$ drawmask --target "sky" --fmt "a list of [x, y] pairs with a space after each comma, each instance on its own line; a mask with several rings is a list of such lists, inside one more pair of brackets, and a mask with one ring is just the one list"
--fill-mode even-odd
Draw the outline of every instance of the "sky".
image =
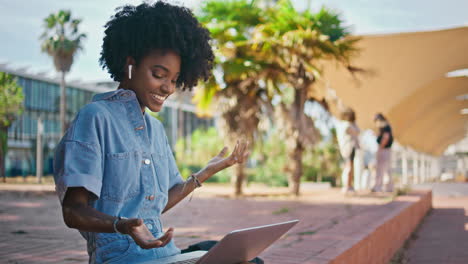
[[[103, 35], [103, 26], [113, 13], [115, 8], [124, 4], [139, 4], [142, 0], [27, 0], [19, 0], [15, 1], [7, 0], [0, 0], [0, 63], [7, 63], [14, 68], [28, 67], [31, 73], [48, 71], [50, 77], [56, 75], [51, 58], [41, 52], [39, 37], [43, 31], [43, 19], [51, 13], [61, 9], [68, 9], [72, 10], [72, 16], [83, 19], [80, 30], [88, 35], [84, 43], [84, 49], [77, 56], [70, 72], [67, 76], [68, 80], [80, 80], [84, 82], [105, 81], [110, 80], [108, 74], [100, 68], [98, 61]], [[346, 25], [350, 27], [353, 34], [383, 34], [405, 32], [435, 30], [468, 25], [468, 1], [463, 0], [321, 0], [293, 0], [296, 7], [301, 10], [308, 8], [316, 11], [323, 5], [340, 13]], [[204, 0], [180, 0], [178, 1], [169, 1], [187, 6], [196, 10]]]

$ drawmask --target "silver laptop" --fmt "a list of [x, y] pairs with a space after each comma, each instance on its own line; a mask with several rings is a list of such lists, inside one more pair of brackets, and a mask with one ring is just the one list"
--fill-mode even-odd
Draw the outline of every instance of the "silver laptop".
[[235, 264], [251, 260], [258, 256], [263, 251], [299, 222], [299, 219], [275, 224], [254, 227], [233, 231], [229, 233], [218, 243], [208, 251], [196, 251], [182, 254], [145, 263], [170, 264]]

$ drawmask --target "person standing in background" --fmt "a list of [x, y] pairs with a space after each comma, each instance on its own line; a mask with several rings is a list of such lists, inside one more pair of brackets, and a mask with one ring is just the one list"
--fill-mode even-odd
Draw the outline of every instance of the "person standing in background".
[[[377, 138], [378, 148], [376, 156], [376, 178], [374, 187], [372, 189], [373, 192], [379, 192], [383, 191], [392, 192], [393, 190], [393, 180], [390, 173], [391, 165], [391, 147], [393, 143], [393, 139], [392, 130], [390, 125], [387, 119], [381, 113], [377, 113], [374, 118], [374, 120], [378, 133]], [[384, 189], [382, 188], [383, 186], [384, 177], [388, 179], [387, 183]]]
[[359, 136], [360, 130], [356, 124], [356, 117], [355, 113], [351, 108], [347, 108], [342, 114], [343, 124], [340, 129], [337, 130], [337, 137], [339, 145], [340, 152], [345, 162], [345, 166], [343, 172], [343, 192], [347, 193], [351, 193], [355, 191], [354, 186], [354, 160], [357, 149], [360, 147], [359, 142]]

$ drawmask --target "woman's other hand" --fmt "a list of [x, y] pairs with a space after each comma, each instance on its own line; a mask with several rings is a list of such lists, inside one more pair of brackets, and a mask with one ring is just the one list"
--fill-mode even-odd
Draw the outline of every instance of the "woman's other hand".
[[155, 238], [153, 235], [144, 223], [142, 219], [132, 218], [134, 219], [123, 219], [118, 222], [117, 229], [122, 231], [122, 233], [130, 235], [139, 246], [144, 249], [149, 249], [154, 248], [163, 247], [168, 244], [171, 240], [173, 236], [174, 229], [170, 228], [166, 231], [164, 235], [159, 238]]

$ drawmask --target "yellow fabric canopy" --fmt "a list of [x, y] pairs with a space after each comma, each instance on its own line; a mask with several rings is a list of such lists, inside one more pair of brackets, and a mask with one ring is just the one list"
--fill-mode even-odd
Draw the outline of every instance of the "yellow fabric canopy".
[[439, 155], [445, 150], [447, 146], [465, 137], [467, 130], [468, 115], [462, 115], [460, 111], [464, 108], [468, 108], [468, 100], [456, 100], [458, 95], [468, 94], [468, 77], [445, 77], [448, 72], [468, 68], [468, 27], [457, 28], [437, 31], [394, 34], [385, 35], [363, 36], [358, 45], [361, 50], [360, 54], [354, 59], [352, 64], [367, 71], [363, 73], [350, 74], [346, 69], [335, 64], [324, 64], [324, 73], [321, 84], [323, 89], [326, 85], [335, 90], [337, 95], [344, 104], [354, 109], [356, 113], [358, 125], [362, 128], [373, 128], [373, 116], [378, 112], [383, 113], [389, 120], [393, 128], [395, 137], [401, 144], [410, 146], [416, 150], [435, 155]]

